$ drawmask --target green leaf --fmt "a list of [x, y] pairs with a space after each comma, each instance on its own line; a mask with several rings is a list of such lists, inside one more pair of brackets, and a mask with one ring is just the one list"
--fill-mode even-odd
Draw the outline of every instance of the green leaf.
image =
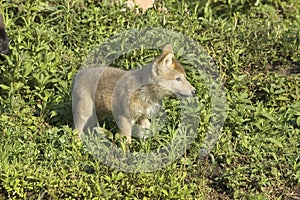
[[278, 147], [283, 148], [283, 147], [282, 143], [274, 138], [265, 138], [265, 141], [270, 142], [277, 146]]
[[4, 90], [10, 90], [10, 87], [6, 85], [2, 84], [0, 84], [0, 88], [2, 88]]

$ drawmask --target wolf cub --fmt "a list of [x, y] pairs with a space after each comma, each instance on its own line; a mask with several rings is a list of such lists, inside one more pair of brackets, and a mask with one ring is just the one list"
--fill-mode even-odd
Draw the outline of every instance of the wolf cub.
[[99, 67], [80, 70], [76, 75], [73, 82], [72, 95], [72, 109], [75, 127], [80, 134], [92, 129], [97, 126], [98, 120], [108, 116], [113, 116], [120, 130], [120, 134], [126, 136], [128, 142], [131, 142], [133, 126], [137, 125], [140, 131], [150, 128], [150, 122], [148, 118], [156, 109], [163, 98], [168, 95], [174, 95], [181, 98], [195, 95], [196, 91], [195, 89], [186, 78], [186, 74], [183, 67], [174, 57], [172, 45], [168, 44], [163, 48], [161, 56], [143, 68], [142, 69], [127, 71], [111, 67]]

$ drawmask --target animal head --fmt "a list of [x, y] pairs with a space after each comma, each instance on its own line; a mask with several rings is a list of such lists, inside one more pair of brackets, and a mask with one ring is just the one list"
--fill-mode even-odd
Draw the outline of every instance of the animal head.
[[172, 45], [169, 44], [164, 47], [162, 51], [162, 55], [154, 62], [153, 68], [153, 72], [155, 79], [162, 89], [178, 97], [187, 97], [195, 95], [196, 91], [196, 90], [190, 83], [186, 78], [186, 74], [181, 64], [175, 59], [173, 50]]

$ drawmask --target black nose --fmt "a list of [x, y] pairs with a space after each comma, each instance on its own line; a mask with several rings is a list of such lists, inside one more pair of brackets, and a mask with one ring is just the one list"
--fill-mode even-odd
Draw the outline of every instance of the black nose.
[[194, 96], [196, 94], [197, 90], [195, 89], [192, 90], [192, 95]]

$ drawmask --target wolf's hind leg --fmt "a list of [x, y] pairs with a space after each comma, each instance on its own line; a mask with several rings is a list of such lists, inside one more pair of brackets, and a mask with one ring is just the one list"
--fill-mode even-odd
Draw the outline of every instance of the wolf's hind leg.
[[79, 132], [80, 134], [85, 133], [97, 126], [98, 120], [97, 116], [94, 109], [94, 103], [92, 99], [85, 98], [84, 101], [81, 101], [77, 99], [79, 101], [72, 103], [73, 115], [75, 127]]

